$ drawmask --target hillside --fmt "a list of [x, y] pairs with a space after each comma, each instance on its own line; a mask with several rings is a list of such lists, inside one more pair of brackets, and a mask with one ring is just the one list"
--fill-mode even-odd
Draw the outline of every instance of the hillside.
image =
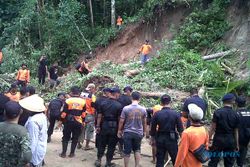
[[104, 48], [100, 48], [96, 49], [95, 57], [98, 58], [93, 61], [97, 64], [105, 60], [109, 60], [116, 63], [126, 63], [133, 60], [133, 58], [137, 56], [137, 52], [146, 39], [150, 41], [154, 49], [153, 50], [152, 55], [156, 55], [157, 50], [161, 49], [161, 42], [164, 40], [171, 40], [175, 35], [178, 31], [186, 16], [190, 13], [191, 9], [187, 8], [187, 7], [183, 5], [175, 8], [171, 6], [166, 7], [164, 11], [160, 11], [160, 13], [154, 13], [153, 20], [146, 21], [142, 19], [139, 22], [128, 24], [108, 46]]

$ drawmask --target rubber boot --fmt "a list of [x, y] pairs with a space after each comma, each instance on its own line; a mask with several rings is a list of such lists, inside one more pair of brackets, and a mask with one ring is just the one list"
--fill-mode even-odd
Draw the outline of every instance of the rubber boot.
[[68, 142], [62, 142], [62, 154], [61, 152], [60, 157], [65, 158], [66, 156], [67, 149], [68, 145]]
[[72, 142], [71, 145], [71, 151], [69, 157], [71, 158], [75, 156], [75, 151], [77, 144], [77, 142]]

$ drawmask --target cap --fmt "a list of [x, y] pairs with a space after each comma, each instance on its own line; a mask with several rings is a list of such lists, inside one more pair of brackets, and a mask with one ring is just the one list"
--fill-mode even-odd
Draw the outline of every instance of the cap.
[[5, 106], [5, 112], [7, 117], [12, 119], [17, 117], [17, 115], [18, 117], [21, 111], [21, 106], [19, 105], [20, 104], [14, 101], [10, 101], [6, 103]]
[[58, 92], [58, 97], [62, 95], [65, 96], [67, 94], [64, 92], [60, 92], [59, 94]]
[[238, 96], [236, 99], [236, 100], [238, 107], [245, 107], [246, 103], [246, 98], [243, 96]]
[[236, 98], [234, 94], [232, 93], [228, 93], [224, 95], [222, 99], [223, 103], [225, 101], [235, 100]]
[[131, 92], [133, 91], [133, 88], [130, 86], [126, 86], [123, 90], [124, 92], [128, 90]]
[[202, 119], [204, 114], [202, 109], [195, 104], [189, 104], [188, 107], [190, 117], [195, 121], [203, 120]]
[[95, 88], [95, 84], [91, 83], [89, 84], [88, 85], [86, 88], [87, 91], [91, 89], [92, 88], [96, 89]]
[[119, 88], [115, 87], [113, 88], [111, 88], [111, 93], [121, 93]]
[[171, 102], [171, 97], [170, 96], [165, 94], [166, 95], [162, 95], [161, 98], [161, 102], [167, 103]]
[[111, 92], [111, 89], [109, 88], [105, 88], [101, 91], [106, 92]]

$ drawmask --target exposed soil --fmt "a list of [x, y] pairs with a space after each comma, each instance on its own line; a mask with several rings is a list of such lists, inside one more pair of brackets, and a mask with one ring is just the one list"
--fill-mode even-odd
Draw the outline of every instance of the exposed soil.
[[[82, 149], [77, 149], [76, 152], [76, 157], [72, 158], [68, 158], [62, 159], [59, 155], [62, 150], [61, 142], [62, 132], [58, 131], [56, 131], [52, 136], [52, 142], [48, 144], [46, 157], [45, 158], [46, 167], [94, 167], [94, 164], [97, 156], [97, 152], [96, 149], [86, 151]], [[155, 166], [150, 161], [152, 160], [151, 153], [151, 147], [148, 140], [144, 139], [142, 143], [142, 153], [141, 166], [144, 167], [151, 167]], [[121, 156], [119, 154], [115, 154], [113, 162], [117, 164], [117, 167], [122, 167], [123, 165], [123, 159], [119, 157]], [[133, 167], [134, 165], [134, 160], [132, 155], [131, 154], [130, 166]], [[105, 157], [103, 157], [103, 163], [102, 161], [103, 167], [105, 164]], [[70, 144], [69, 142], [68, 150], [68, 154], [69, 154], [70, 148]], [[94, 148], [94, 144], [93, 142], [89, 145]]]
[[95, 76], [93, 77], [88, 80], [84, 82], [83, 87], [87, 87], [87, 85], [91, 83], [96, 84], [94, 85], [98, 88], [103, 88], [105, 84], [112, 83], [115, 81], [111, 78], [107, 76]]
[[164, 10], [155, 14], [154, 19], [151, 21], [146, 22], [145, 20], [141, 20], [139, 23], [130, 24], [122, 31], [120, 33], [115, 40], [111, 41], [111, 42], [108, 46], [104, 48], [100, 48], [96, 49], [95, 54], [96, 59], [91, 62], [91, 64], [96, 65], [106, 60], [109, 60], [115, 63], [126, 63], [133, 59], [134, 57], [138, 57], [137, 53], [142, 44], [143, 44], [147, 38], [153, 46], [153, 50], [151, 55], [156, 55], [157, 51], [161, 48], [160, 42], [164, 40], [171, 40], [178, 31], [180, 26], [183, 22], [184, 18], [189, 14], [190, 8], [183, 6], [182, 7], [170, 8]]

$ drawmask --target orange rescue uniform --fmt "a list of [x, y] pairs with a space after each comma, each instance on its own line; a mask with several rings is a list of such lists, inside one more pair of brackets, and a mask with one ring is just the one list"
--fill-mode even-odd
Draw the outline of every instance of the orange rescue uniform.
[[140, 49], [139, 51], [144, 55], [148, 55], [151, 51], [152, 50], [152, 46], [148, 44], [144, 44]]
[[0, 50], [0, 65], [2, 63], [3, 59], [3, 54]]
[[10, 92], [6, 93], [5, 96], [10, 97], [8, 98], [12, 101], [14, 101], [18, 102], [20, 100], [21, 96], [20, 92], [15, 92], [17, 93], [13, 94]]
[[65, 103], [64, 110], [61, 114], [61, 118], [64, 119], [66, 118], [66, 122], [67, 120], [66, 116], [70, 117], [73, 116], [74, 120], [79, 123], [83, 124], [83, 119], [84, 119], [86, 115], [85, 113], [86, 101], [83, 99], [79, 97], [72, 97], [68, 99], [67, 99]]
[[93, 103], [94, 104], [96, 100], [96, 96], [95, 95], [91, 95], [91, 98], [87, 98], [85, 99], [86, 101], [86, 113], [88, 114], [95, 115], [95, 108], [93, 107]]
[[188, 118], [186, 118], [182, 116], [181, 117], [181, 121], [183, 125], [184, 129], [186, 129], [187, 128]]
[[118, 18], [117, 21], [117, 26], [121, 26], [123, 21], [123, 19], [122, 18]]
[[30, 71], [27, 69], [22, 70], [24, 69], [20, 69], [17, 74], [16, 80], [30, 82]]
[[181, 141], [179, 147], [177, 156], [175, 164], [175, 167], [202, 167], [202, 163], [198, 161], [195, 157], [192, 152], [197, 149], [203, 144], [205, 144], [208, 149], [209, 136], [206, 130], [203, 126], [199, 127], [196, 127], [192, 126], [182, 132]]

